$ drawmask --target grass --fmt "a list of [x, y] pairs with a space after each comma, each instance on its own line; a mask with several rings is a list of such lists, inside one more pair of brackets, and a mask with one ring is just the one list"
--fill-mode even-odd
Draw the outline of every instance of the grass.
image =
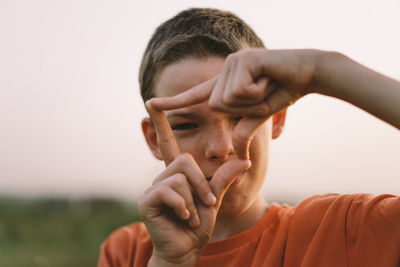
[[23, 267], [72, 266], [76, 267], [85, 266], [96, 266], [100, 245], [111, 232], [119, 227], [139, 220], [135, 205], [118, 202], [113, 200], [95, 199], [80, 201], [71, 201], [67, 199], [32, 199], [0, 198], [0, 267]]

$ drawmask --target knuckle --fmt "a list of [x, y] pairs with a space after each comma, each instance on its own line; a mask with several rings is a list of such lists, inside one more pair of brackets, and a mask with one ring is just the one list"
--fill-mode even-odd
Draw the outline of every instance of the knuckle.
[[152, 191], [153, 187], [152, 185], [151, 187], [149, 187], [144, 191], [144, 195], [143, 194], [142, 198], [145, 197], [143, 196], [147, 194]]
[[144, 203], [143, 196], [141, 196], [137, 201], [137, 205], [140, 212], [141, 207], [143, 207]]
[[181, 157], [185, 159], [186, 160], [190, 159], [191, 157], [190, 153], [186, 152], [183, 152], [181, 155]]
[[[223, 101], [221, 104], [221, 101], [216, 99], [210, 99], [208, 103], [208, 105], [211, 109], [216, 110], [222, 110], [222, 106], [224, 106]], [[221, 100], [224, 101], [224, 99]]]
[[187, 153], [182, 153], [174, 160], [180, 164], [184, 162], [185, 160], [185, 156], [186, 158], [185, 154]]
[[186, 177], [185, 175], [181, 173], [178, 173], [174, 175], [172, 179], [172, 183], [176, 186], [180, 186], [186, 184], [187, 182]]
[[182, 163], [188, 163], [193, 161], [193, 156], [189, 153], [185, 152], [180, 155]]
[[154, 194], [158, 197], [163, 197], [165, 194], [166, 196], [166, 194], [168, 190], [167, 185], [161, 185], [157, 187], [158, 188], [154, 190]]
[[176, 157], [174, 161], [177, 165], [181, 165], [185, 163], [184, 153], [181, 154], [177, 156], [179, 157]]
[[246, 96], [250, 93], [252, 92], [247, 88], [242, 86], [240, 86], [238, 87], [232, 88], [232, 93], [230, 94], [234, 97], [239, 97]]
[[260, 97], [260, 92], [254, 87], [255, 86], [251, 84], [249, 85], [241, 85], [233, 89], [232, 95], [238, 98], [244, 97], [247, 98], [254, 98], [256, 99]]
[[257, 105], [259, 106], [255, 107], [254, 111], [254, 115], [257, 116], [267, 116], [269, 113], [269, 109], [267, 105], [265, 104], [261, 105]]
[[212, 109], [217, 109], [218, 106], [216, 101], [214, 99], [210, 99], [208, 103], [209, 107]]
[[226, 62], [230, 63], [231, 62], [235, 60], [235, 57], [237, 53], [233, 53], [229, 54], [226, 58]]
[[[152, 185], [156, 185], [157, 184], [164, 179], [161, 178], [163, 177], [161, 173], [160, 175], [155, 178], [152, 183]], [[147, 191], [151, 189], [151, 187], [147, 189], [145, 190]]]
[[148, 196], [149, 195], [145, 194], [138, 199], [137, 204], [138, 213], [141, 218], [144, 219], [146, 218], [146, 216], [148, 209], [148, 205], [149, 199], [148, 201]]
[[243, 49], [241, 50], [236, 53], [237, 55], [237, 56], [250, 54], [252, 50], [248, 49]]
[[223, 97], [223, 103], [228, 106], [233, 105], [237, 102], [236, 101], [237, 96], [233, 91], [232, 94], [228, 95]]
[[147, 205], [146, 205], [144, 200], [140, 200], [139, 202], [138, 200], [138, 205], [137, 207], [139, 216], [143, 219], [145, 218], [147, 213], [148, 209]]

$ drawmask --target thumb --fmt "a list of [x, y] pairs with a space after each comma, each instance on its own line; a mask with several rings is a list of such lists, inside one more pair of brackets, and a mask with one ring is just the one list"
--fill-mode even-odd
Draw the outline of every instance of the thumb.
[[269, 117], [244, 117], [236, 126], [233, 135], [233, 144], [235, 152], [240, 159], [249, 159], [249, 148], [252, 140], [258, 129]]
[[210, 183], [210, 186], [213, 192], [217, 199], [217, 208], [219, 206], [225, 193], [229, 187], [236, 177], [240, 175], [245, 171], [250, 168], [251, 164], [250, 160], [232, 159], [223, 164], [215, 173]]

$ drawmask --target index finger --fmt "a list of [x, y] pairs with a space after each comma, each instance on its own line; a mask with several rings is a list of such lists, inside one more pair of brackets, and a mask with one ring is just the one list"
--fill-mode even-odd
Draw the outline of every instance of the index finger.
[[170, 125], [163, 111], [161, 111], [153, 107], [149, 100], [146, 103], [146, 107], [149, 113], [151, 119], [155, 128], [157, 135], [157, 142], [166, 165], [167, 166], [180, 154], [180, 150], [173, 133]]
[[209, 99], [209, 98], [218, 78], [218, 74], [217, 76], [190, 89], [182, 93], [175, 96], [162, 98], [154, 98], [150, 100], [153, 107], [159, 110], [167, 110], [176, 109], [196, 104], [203, 102]]
[[217, 199], [216, 207], [219, 208], [225, 193], [236, 177], [243, 173], [245, 171], [250, 168], [251, 164], [250, 160], [232, 159], [223, 164], [214, 174], [210, 183], [210, 185]]

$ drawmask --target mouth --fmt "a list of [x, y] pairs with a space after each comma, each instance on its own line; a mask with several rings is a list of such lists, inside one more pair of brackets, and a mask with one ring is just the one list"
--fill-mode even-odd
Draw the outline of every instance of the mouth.
[[237, 184], [238, 183], [242, 180], [246, 173], [246, 171], [243, 172], [234, 179], [233, 184]]
[[[233, 183], [234, 184], [240, 182], [246, 173], [248, 171], [245, 171], [243, 172], [234, 178]], [[210, 177], [206, 177], [207, 181], [209, 182], [211, 181], [213, 177], [211, 175]]]

